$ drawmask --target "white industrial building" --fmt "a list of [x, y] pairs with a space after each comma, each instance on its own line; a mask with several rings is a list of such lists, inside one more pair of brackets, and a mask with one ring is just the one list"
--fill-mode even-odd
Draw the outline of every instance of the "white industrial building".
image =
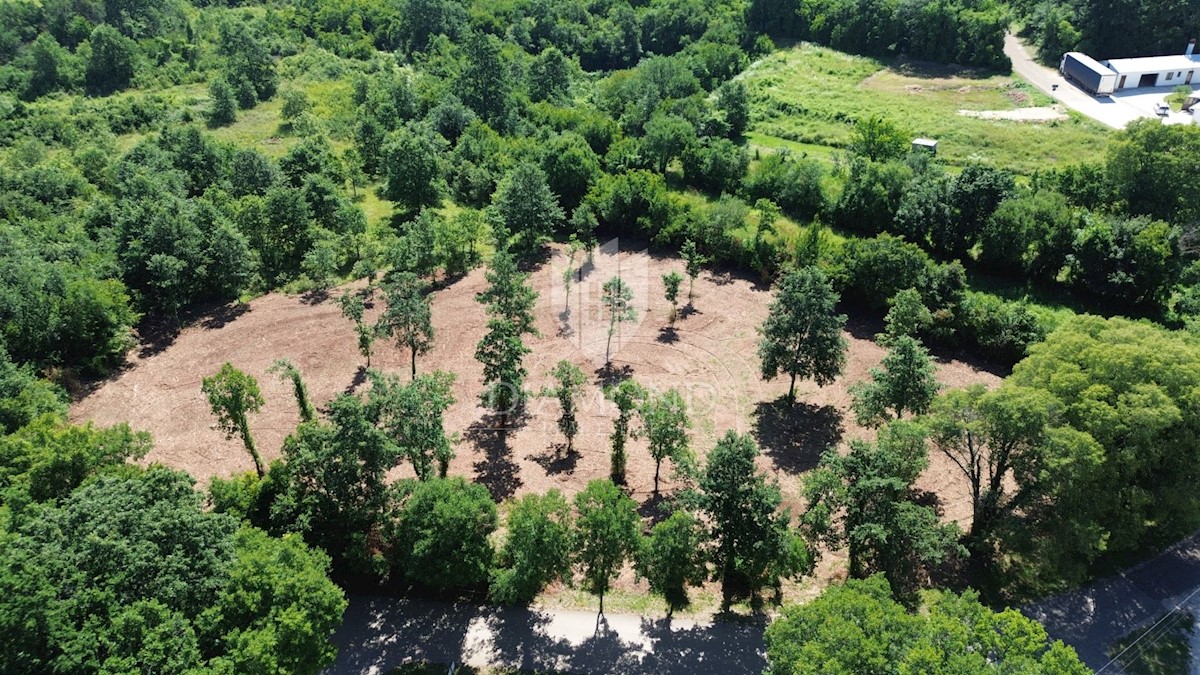
[[1106, 60], [1101, 63], [1117, 74], [1116, 91], [1137, 88], [1200, 84], [1200, 55], [1195, 54], [1196, 41], [1194, 39], [1188, 43], [1185, 54], [1132, 58], [1123, 58]]

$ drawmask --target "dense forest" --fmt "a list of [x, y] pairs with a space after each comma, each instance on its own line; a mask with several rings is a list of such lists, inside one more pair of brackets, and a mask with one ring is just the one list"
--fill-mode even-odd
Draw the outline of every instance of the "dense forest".
[[[823, 650], [842, 650], [846, 673], [902, 648], [904, 663], [919, 670], [935, 645], [962, 657], [962, 668], [1081, 673], [1076, 657], [1035, 625], [1008, 658], [978, 656], [1019, 617], [985, 607], [1063, 589], [1153, 551], [1200, 526], [1196, 394], [1200, 389], [1200, 264], [1195, 257], [1200, 129], [1141, 122], [1117, 134], [1105, 161], [1023, 174], [982, 161], [954, 167], [911, 150], [901, 120], [846, 114], [853, 140], [831, 159], [750, 146], [756, 97], [737, 76], [782, 40], [804, 40], [872, 56], [1006, 70], [1003, 31], [1019, 15], [1045, 53], [1076, 46], [1109, 57], [1183, 49], [1172, 6], [1051, 3], [678, 0], [435, 0], [218, 3], [159, 0], [0, 0], [0, 484], [0, 670], [7, 672], [317, 672], [334, 658], [329, 638], [346, 605], [340, 586], [471, 594], [504, 603], [529, 603], [550, 583], [573, 580], [602, 599], [626, 563], [673, 609], [687, 605], [689, 587], [719, 579], [728, 602], [809, 573], [824, 550], [846, 549], [853, 583], [785, 613], [767, 635], [776, 672], [803, 672]], [[687, 444], [688, 415], [676, 393], [646, 391], [631, 379], [605, 392], [616, 407], [611, 479], [594, 481], [571, 500], [556, 492], [522, 495], [499, 508], [485, 487], [446, 473], [453, 445], [443, 423], [453, 373], [417, 373], [417, 359], [430, 348], [430, 289], [486, 264], [483, 402], [505, 426], [520, 404], [535, 296], [526, 279], [553, 240], [579, 253], [617, 235], [683, 258], [692, 281], [704, 268], [738, 272], [774, 288], [775, 301], [761, 333], [762, 376], [829, 382], [843, 373], [845, 312], [885, 321], [886, 361], [854, 390], [854, 413], [877, 437], [825, 455], [804, 482], [805, 512], [783, 510], [779, 486], [755, 468], [755, 439], [729, 431], [700, 463]], [[371, 388], [315, 407], [295, 366], [277, 364], [294, 386], [301, 421], [274, 463], [261, 460], [246, 420], [263, 403], [256, 380], [232, 366], [199, 375], [219, 428], [243, 441], [258, 470], [195, 490], [193, 477], [158, 466], [138, 468], [152, 441], [140, 431], [68, 423], [69, 400], [119, 368], [137, 341], [177, 330], [212, 307], [273, 292], [325, 291], [351, 279], [365, 282], [338, 300], [369, 366], [373, 341], [390, 337], [412, 354], [412, 378], [368, 369]], [[627, 438], [636, 430], [687, 484], [652, 528], [621, 488]], [[934, 452], [951, 459], [972, 491], [972, 526], [963, 532], [914, 498], [913, 483]], [[970, 352], [1009, 374], [1000, 388], [941, 391], [931, 384], [931, 353]], [[811, 631], [864, 613], [896, 619], [852, 660], [852, 647]], [[571, 412], [584, 374], [567, 361], [553, 371], [568, 450], [577, 426]], [[240, 143], [236, 126], [271, 107], [275, 145]], [[628, 314], [629, 291], [617, 277], [603, 288], [612, 326]], [[409, 462], [417, 479], [387, 482], [387, 471]], [[1114, 34], [1113, 10], [1138, 18]], [[1052, 298], [1078, 317], [1046, 310], [1039, 299]], [[936, 636], [970, 623], [949, 647]], [[377, 302], [388, 309], [369, 322], [364, 308]]]

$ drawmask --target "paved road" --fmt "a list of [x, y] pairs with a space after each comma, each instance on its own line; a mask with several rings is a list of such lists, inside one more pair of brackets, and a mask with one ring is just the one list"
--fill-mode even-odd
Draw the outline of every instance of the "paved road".
[[[1043, 623], [1050, 635], [1074, 647], [1086, 664], [1095, 669], [1103, 668], [1109, 661], [1106, 652], [1114, 641], [1155, 620], [1184, 601], [1192, 592], [1200, 589], [1200, 531], [1155, 558], [1113, 577], [1098, 581], [1087, 587], [1029, 605], [1021, 609], [1025, 614]], [[1104, 671], [1105, 675], [1121, 673], [1119, 667], [1115, 663]], [[1193, 650], [1193, 672], [1200, 671], [1196, 660], [1199, 655]], [[1188, 604], [1195, 608], [1200, 597], [1198, 592]]]
[[376, 675], [410, 661], [453, 662], [475, 666], [489, 665], [580, 673], [655, 673], [660, 674], [727, 673], [733, 675], [761, 673], [766, 666], [762, 624], [704, 623], [678, 619], [669, 622], [628, 615], [609, 615], [600, 623], [595, 612], [545, 611], [363, 595], [351, 596], [344, 624], [333, 638], [339, 649], [338, 661], [325, 672], [333, 674]]
[[1013, 71], [1042, 91], [1063, 104], [1114, 129], [1124, 129], [1129, 123], [1142, 118], [1153, 118], [1153, 114], [1110, 96], [1094, 97], [1066, 81], [1056, 70], [1045, 67], [1036, 62], [1023, 44], [1016, 36], [1009, 34], [1005, 37], [1004, 50], [1012, 62]]

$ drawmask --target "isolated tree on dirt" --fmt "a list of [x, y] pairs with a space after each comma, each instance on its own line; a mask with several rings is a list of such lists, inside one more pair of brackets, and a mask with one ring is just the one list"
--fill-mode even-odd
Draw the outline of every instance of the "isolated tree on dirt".
[[525, 494], [514, 502], [507, 518], [505, 543], [497, 555], [497, 567], [491, 579], [490, 598], [502, 603], [528, 603], [549, 584], [562, 579], [569, 579], [571, 574], [572, 531], [573, 523], [570, 506], [558, 490], [552, 489], [545, 494]]
[[576, 525], [575, 561], [584, 579], [585, 589], [599, 596], [599, 610], [602, 615], [604, 596], [626, 561], [636, 552], [639, 540], [640, 519], [633, 501], [608, 480], [593, 480], [574, 498], [577, 512]]
[[787, 529], [791, 514], [776, 512], [783, 499], [778, 486], [757, 473], [755, 459], [759, 451], [751, 436], [728, 431], [709, 454], [704, 472], [700, 480], [699, 506], [709, 517], [711, 524], [710, 536], [716, 545], [712, 558], [715, 565], [714, 576], [722, 580], [728, 603], [731, 584], [740, 575], [755, 592], [770, 583], [777, 583], [781, 578], [794, 576], [811, 570], [811, 556], [802, 539]]
[[531, 163], [519, 163], [498, 184], [493, 199], [493, 206], [505, 228], [519, 237], [519, 256], [527, 261], [536, 259], [544, 243], [549, 240], [557, 226], [563, 222], [565, 215], [556, 197], [550, 190], [545, 173], [536, 165]]
[[302, 422], [309, 422], [314, 420], [316, 414], [300, 371], [292, 362], [286, 359], [277, 359], [267, 372], [271, 374], [278, 374], [283, 381], [291, 383]]
[[338, 303], [344, 317], [354, 322], [359, 352], [366, 360], [366, 367], [369, 369], [373, 343], [379, 333], [379, 326], [366, 323], [364, 319], [365, 307], [365, 300], [361, 294], [346, 291], [338, 299]]
[[212, 410], [218, 421], [218, 428], [223, 431], [228, 439], [236, 435], [240, 436], [255, 465], [255, 469], [260, 478], [265, 474], [264, 465], [252, 438], [247, 419], [247, 414], [258, 412], [264, 403], [258, 384], [255, 378], [233, 367], [230, 363], [226, 362], [216, 374], [202, 379], [202, 391], [206, 395]]
[[401, 481], [391, 486], [392, 500], [391, 524], [385, 531], [388, 555], [394, 570], [410, 581], [442, 589], [470, 587], [486, 583], [495, 555], [490, 539], [498, 523], [496, 507], [485, 486], [475, 483], [469, 483], [460, 477], [424, 481]]
[[795, 402], [795, 384], [797, 377], [813, 380], [819, 386], [825, 386], [839, 376], [844, 368], [848, 343], [841, 333], [847, 317], [835, 313], [838, 298], [826, 276], [814, 266], [788, 272], [780, 281], [776, 297], [770, 306], [770, 313], [760, 330], [761, 338], [758, 351], [763, 379], [769, 380], [781, 373], [790, 375], [791, 381], [787, 397], [789, 402]]
[[702, 270], [702, 267], [710, 261], [708, 257], [699, 252], [694, 241], [688, 238], [681, 247], [680, 255], [685, 262], [685, 271], [689, 281], [688, 300], [690, 305], [694, 298], [694, 282]]
[[556, 398], [560, 405], [561, 411], [557, 426], [567, 439], [566, 452], [570, 453], [573, 448], [573, 440], [577, 433], [579, 427], [577, 417], [577, 400], [582, 391], [582, 386], [587, 381], [583, 372], [571, 362], [566, 360], [560, 360], [549, 373], [556, 383], [553, 387], [545, 388], [541, 395]]
[[207, 114], [208, 126], [214, 128], [227, 126], [236, 122], [236, 114], [237, 104], [233, 88], [229, 84], [223, 77], [217, 77], [212, 80], [209, 87], [210, 107]]
[[661, 464], [664, 459], [670, 458], [675, 465], [677, 470], [683, 466], [689, 466], [691, 461], [687, 432], [691, 425], [683, 398], [676, 389], [673, 388], [661, 395], [651, 395], [640, 405], [639, 412], [643, 428], [643, 434], [648, 441], [650, 454], [655, 461], [654, 493], [658, 494]]
[[893, 419], [899, 419], [906, 411], [916, 415], [921, 415], [928, 411], [940, 386], [935, 379], [935, 369], [927, 350], [915, 338], [903, 336], [893, 340], [880, 368], [870, 369], [871, 381], [859, 382], [850, 387], [852, 406], [859, 424], [867, 426], [877, 426]]
[[440, 371], [421, 375], [406, 383], [401, 383], [398, 376], [369, 371], [372, 386], [368, 396], [368, 408], [373, 419], [404, 456], [411, 461], [415, 473], [420, 480], [428, 480], [433, 477], [435, 463], [438, 477], [446, 478], [449, 463], [454, 455], [451, 445], [452, 439], [446, 434], [444, 426], [444, 413], [455, 401], [451, 391], [455, 378], [453, 374]]
[[427, 284], [413, 273], [401, 273], [383, 287], [387, 306], [379, 321], [379, 330], [382, 335], [393, 336], [400, 346], [409, 350], [411, 357], [411, 378], [416, 379], [416, 357], [427, 353], [433, 348], [434, 332], [432, 324], [431, 304]]
[[625, 446], [630, 434], [630, 425], [633, 416], [647, 395], [645, 389], [632, 379], [625, 379], [617, 386], [605, 388], [605, 397], [617, 405], [618, 415], [614, 423], [614, 429], [611, 436], [612, 448], [610, 467], [610, 477], [615, 484], [624, 484], [627, 459]]
[[843, 456], [833, 449], [824, 453], [816, 470], [805, 477], [804, 491], [807, 508], [802, 519], [807, 536], [832, 550], [848, 549], [850, 577], [863, 578], [877, 572], [883, 573], [900, 599], [909, 604], [915, 602], [917, 590], [927, 578], [927, 570], [958, 554], [966, 554], [957, 543], [961, 533], [955, 523], [940, 524], [935, 508], [913, 502], [914, 482], [928, 465], [925, 430], [908, 422], [894, 422], [882, 430], [875, 444], [857, 440], [850, 442], [850, 454]]
[[915, 289], [910, 288], [899, 292], [889, 301], [890, 308], [885, 317], [885, 330], [881, 342], [890, 344], [900, 337], [911, 337], [916, 338], [933, 324], [933, 315], [926, 306], [919, 292]]
[[668, 605], [668, 615], [688, 605], [687, 586], [701, 586], [708, 578], [706, 547], [707, 542], [704, 529], [695, 516], [684, 510], [674, 512], [668, 519], [656, 525], [649, 536], [642, 540], [635, 566], [637, 573], [648, 581], [651, 592], [662, 596]]
[[538, 295], [528, 283], [528, 275], [521, 272], [506, 242], [507, 235], [502, 231], [497, 234], [497, 250], [484, 276], [489, 284], [488, 288], [477, 295], [477, 300], [485, 305], [490, 316], [511, 323], [518, 335], [539, 335], [534, 312]]
[[475, 357], [484, 365], [484, 390], [480, 398], [485, 406], [501, 414], [505, 422], [515, 406], [523, 397], [523, 383], [527, 372], [522, 364], [524, 356], [530, 352], [522, 340], [525, 334], [538, 335], [533, 312], [538, 295], [527, 282], [528, 276], [520, 272], [515, 259], [508, 248], [508, 233], [501, 227], [496, 233], [496, 252], [485, 276], [490, 286], [475, 298], [485, 305], [489, 318], [486, 333], [477, 346]]
[[564, 309], [569, 312], [570, 302], [570, 291], [575, 277], [579, 270], [576, 266], [576, 259], [583, 250], [585, 245], [579, 241], [578, 236], [572, 232], [569, 238], [566, 254], [567, 264], [562, 274], [562, 279], [565, 298]]
[[978, 594], [969, 589], [960, 596], [946, 591], [932, 598], [923, 612], [910, 614], [892, 598], [892, 592], [882, 575], [862, 580], [853, 579], [830, 587], [812, 602], [784, 607], [781, 615], [765, 632], [769, 675], [801, 673], [875, 673], [881, 675], [897, 675], [920, 672], [1003, 673], [1021, 672], [1060, 675], [1085, 675], [1092, 671], [1080, 662], [1074, 650], [1058, 640], [1051, 642], [1042, 626], [1013, 608], [996, 613], [979, 602]]
[[527, 372], [522, 364], [524, 356], [531, 352], [513, 324], [500, 318], [490, 318], [487, 325], [487, 331], [477, 346], [475, 357], [483, 366], [483, 380], [484, 388], [480, 398], [483, 405], [501, 414], [506, 423], [508, 416], [523, 399], [523, 386]]
[[671, 307], [669, 314], [669, 322], [673, 328], [678, 316], [678, 297], [683, 276], [677, 271], [673, 270], [661, 276], [664, 286], [664, 297], [670, 303]]
[[620, 323], [633, 321], [637, 319], [636, 309], [632, 305], [633, 293], [631, 288], [618, 276], [611, 279], [602, 285], [602, 303], [609, 316], [609, 326], [607, 338], [605, 364], [611, 363], [611, 342], [618, 329]]

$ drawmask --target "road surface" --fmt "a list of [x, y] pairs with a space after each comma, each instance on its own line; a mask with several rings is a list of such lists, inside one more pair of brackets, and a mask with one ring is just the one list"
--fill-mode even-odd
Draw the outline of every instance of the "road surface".
[[[1043, 623], [1052, 638], [1060, 639], [1074, 647], [1087, 666], [1099, 670], [1109, 664], [1108, 648], [1115, 641], [1159, 618], [1185, 601], [1194, 609], [1200, 604], [1200, 593], [1190, 594], [1200, 589], [1200, 531], [1156, 557], [1113, 577], [1095, 582], [1090, 586], [1037, 602], [1022, 608], [1023, 613]], [[1122, 672], [1117, 664], [1113, 664], [1103, 671], [1105, 675], [1116, 675]], [[1193, 651], [1192, 673], [1198, 672], [1197, 653]]]
[[1094, 97], [1065, 80], [1056, 70], [1042, 66], [1034, 60], [1022, 42], [1014, 35], [1006, 34], [1004, 50], [1011, 60], [1013, 71], [1028, 81], [1040, 90], [1063, 104], [1113, 129], [1123, 129], [1130, 123], [1138, 119], [1155, 117], [1152, 113], [1129, 104], [1116, 97]]
[[700, 623], [685, 619], [665, 620], [613, 614], [598, 622], [597, 613], [560, 610], [536, 610], [351, 594], [344, 624], [333, 637], [339, 651], [337, 661], [326, 672], [332, 674], [375, 675], [412, 661], [564, 671], [574, 673], [645, 673], [668, 674], [716, 673], [736, 675], [761, 673], [766, 666], [762, 623]]

